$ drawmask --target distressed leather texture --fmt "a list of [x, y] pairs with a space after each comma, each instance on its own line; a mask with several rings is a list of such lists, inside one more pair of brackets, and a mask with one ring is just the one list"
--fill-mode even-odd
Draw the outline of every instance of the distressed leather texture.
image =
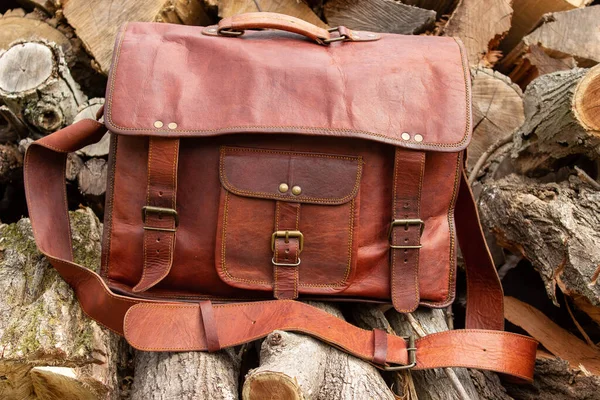
[[[464, 172], [464, 150], [471, 136], [470, 85], [461, 43], [453, 39], [382, 34], [380, 40], [318, 44], [311, 35], [324, 35], [316, 26], [299, 27], [301, 35], [277, 31], [247, 31], [240, 37], [201, 34], [202, 28], [150, 23], [130, 23], [120, 30], [109, 80], [104, 124], [88, 119], [32, 143], [25, 157], [25, 182], [28, 205], [37, 245], [76, 293], [85, 312], [110, 329], [125, 336], [136, 349], [155, 351], [214, 351], [258, 339], [277, 328], [307, 333], [380, 367], [408, 364], [414, 351], [405, 339], [379, 331], [365, 331], [296, 300], [355, 301], [392, 304], [399, 312], [410, 312], [418, 306], [445, 307], [455, 299], [457, 244], [461, 245], [467, 272], [467, 329], [426, 336], [416, 341], [416, 369], [461, 366], [494, 370], [531, 381], [537, 342], [524, 336], [503, 332], [502, 288], [478, 222], [477, 209]], [[112, 132], [101, 265], [99, 275], [73, 262], [64, 180], [66, 154], [100, 139], [107, 128]], [[288, 17], [265, 14], [221, 21], [227, 29], [275, 28], [290, 31]]]

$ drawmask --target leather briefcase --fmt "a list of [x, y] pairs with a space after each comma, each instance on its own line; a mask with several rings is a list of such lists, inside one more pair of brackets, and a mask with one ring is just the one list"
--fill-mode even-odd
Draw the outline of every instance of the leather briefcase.
[[[476, 207], [464, 174], [465, 150], [471, 137], [470, 76], [462, 44], [454, 38], [369, 33], [339, 27], [328, 31], [292, 17], [268, 13], [251, 13], [224, 19], [218, 25], [206, 28], [152, 23], [129, 23], [118, 34], [107, 91], [103, 123], [86, 119], [32, 143], [26, 154], [25, 180], [28, 205], [37, 245], [76, 292], [84, 312], [106, 327], [122, 335], [137, 349], [152, 351], [213, 351], [262, 338], [275, 329], [297, 331], [311, 335], [384, 369], [460, 366], [493, 370], [531, 381], [537, 341], [503, 331], [503, 291], [480, 228]], [[100, 275], [73, 262], [64, 180], [66, 155], [100, 139], [108, 129], [112, 135]], [[420, 306], [445, 307], [454, 301], [458, 244], [466, 263], [468, 299], [465, 330], [448, 331], [413, 340], [395, 336], [380, 330], [364, 331], [296, 299], [391, 303], [398, 312], [408, 313]]]

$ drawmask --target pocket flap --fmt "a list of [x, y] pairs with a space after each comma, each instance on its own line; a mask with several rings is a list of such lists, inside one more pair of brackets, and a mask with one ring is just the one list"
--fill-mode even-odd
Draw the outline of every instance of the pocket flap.
[[335, 155], [264, 149], [229, 147], [225, 146], [221, 148], [220, 165], [220, 179], [224, 188], [234, 194], [242, 196], [305, 203], [337, 205], [345, 203], [357, 196], [362, 172], [362, 158], [358, 156]]

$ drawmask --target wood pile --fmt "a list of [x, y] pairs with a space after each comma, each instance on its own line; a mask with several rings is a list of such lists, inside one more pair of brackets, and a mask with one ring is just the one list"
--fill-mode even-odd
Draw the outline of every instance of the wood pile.
[[[600, 1], [582, 0], [257, 0], [4, 0], [0, 6], [0, 295], [0, 399], [368, 399], [560, 399], [600, 399], [600, 127]], [[124, 341], [83, 315], [72, 293], [36, 249], [25, 207], [22, 174], [23, 154], [30, 142], [83, 118], [93, 117], [102, 105], [116, 31], [126, 21], [147, 21], [194, 25], [214, 24], [221, 18], [252, 11], [269, 11], [292, 15], [323, 27], [345, 26], [356, 29], [407, 34], [458, 36], [464, 43], [471, 69], [474, 131], [467, 164], [486, 234], [505, 289], [505, 315], [509, 331], [529, 334], [541, 342], [533, 385], [518, 385], [492, 373], [458, 368], [427, 371], [385, 372], [303, 334], [275, 331], [263, 340], [214, 353], [152, 353], [133, 351]], [[66, 175], [76, 259], [91, 269], [98, 268], [108, 157], [108, 134], [101, 142], [69, 155]], [[399, 335], [422, 335], [462, 327], [464, 288], [459, 284], [456, 304], [445, 310], [420, 309], [405, 316], [380, 305], [313, 304], [364, 329], [378, 328]]]

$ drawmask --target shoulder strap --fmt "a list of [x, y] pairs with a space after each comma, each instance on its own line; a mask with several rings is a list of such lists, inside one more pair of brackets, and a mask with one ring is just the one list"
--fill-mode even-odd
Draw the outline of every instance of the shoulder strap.
[[88, 118], [31, 144], [25, 156], [25, 184], [28, 206], [35, 239], [40, 250], [68, 283], [72, 286], [85, 313], [109, 329], [126, 337], [133, 346], [142, 350], [169, 351], [216, 350], [258, 339], [277, 329], [302, 332], [320, 339], [380, 368], [411, 367], [422, 369], [445, 367], [464, 367], [493, 370], [528, 381], [532, 380], [537, 342], [525, 336], [502, 332], [502, 291], [478, 224], [476, 208], [464, 175], [461, 184], [456, 213], [464, 225], [459, 224], [458, 235], [462, 245], [468, 273], [468, 328], [483, 328], [442, 332], [414, 340], [359, 328], [316, 308], [297, 301], [285, 300], [226, 304], [161, 302], [128, 297], [113, 293], [98, 274], [74, 262], [73, 257], [64, 177], [67, 154], [99, 140], [107, 130], [103, 125]]

